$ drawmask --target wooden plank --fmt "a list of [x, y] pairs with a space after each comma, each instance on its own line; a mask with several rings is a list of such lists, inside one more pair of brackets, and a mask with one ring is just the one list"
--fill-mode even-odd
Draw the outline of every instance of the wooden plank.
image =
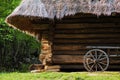
[[77, 45], [66, 45], [62, 44], [64, 45], [55, 45], [53, 46], [53, 50], [77, 50], [86, 49], [86, 47], [85, 46]]
[[118, 28], [105, 28], [107, 29], [103, 28], [100, 29], [96, 28], [98, 29], [93, 28], [87, 29], [89, 28], [83, 29], [69, 29], [71, 30], [67, 29], [61, 30], [55, 30], [57, 31], [54, 33], [58, 34], [110, 34], [111, 33], [116, 34], [120, 34], [120, 27]]
[[73, 70], [74, 69], [82, 69], [80, 70], [85, 69], [83, 65], [84, 64], [66, 64], [68, 65], [62, 64], [64, 65], [57, 65], [61, 68], [59, 69], [67, 69], [65, 70], [69, 69]]
[[52, 56], [53, 64], [77, 64], [75, 63], [79, 64], [83, 62], [83, 56], [75, 55], [54, 55]]
[[120, 64], [115, 64], [117, 65], [113, 64], [115, 65], [109, 65], [108, 70], [112, 70], [115, 71], [115, 70], [119, 71], [120, 69]]
[[61, 70], [59, 69], [49, 69], [45, 71], [49, 72], [59, 72]]
[[119, 23], [120, 22], [120, 18], [109, 18], [111, 17], [105, 18], [106, 17], [102, 18], [92, 17], [94, 18], [85, 18], [71, 19], [65, 19], [57, 20], [56, 23], [64, 23], [62, 24], [67, 23], [71, 24], [76, 23], [102, 23], [100, 22], [105, 23], [109, 23], [107, 22], [112, 23]]
[[[54, 50], [53, 56], [54, 55], [85, 55], [89, 50], [93, 49], [93, 48], [90, 49], [86, 49], [76, 50]], [[104, 51], [111, 56], [108, 57], [112, 58], [116, 57], [114, 58], [120, 58], [120, 52], [117, 52], [116, 49], [110, 49], [110, 52], [107, 51], [107, 49], [96, 48], [94, 48], [95, 49], [100, 49]], [[113, 57], [113, 55], [114, 55], [114, 56]]]
[[91, 48], [89, 49], [94, 48], [107, 49], [120, 49], [120, 47], [118, 46], [88, 46], [85, 48]]
[[110, 38], [108, 37], [113, 38], [119, 38], [120, 37], [119, 34], [74, 34], [76, 35], [72, 34], [57, 34], [56, 33], [55, 38]]
[[117, 23], [77, 23], [75, 24], [56, 24], [56, 29], [80, 29], [93, 28], [98, 28], [96, 29], [103, 28], [115, 28], [120, 27], [120, 23], [115, 24]]
[[82, 44], [76, 43], [78, 44], [58, 44], [53, 46], [53, 50], [74, 50], [72, 51], [79, 50], [90, 50], [90, 49], [86, 47], [91, 45], [94, 46], [92, 45], [97, 46], [107, 46], [105, 45], [110, 46], [116, 46], [120, 45], [120, 44], [111, 44], [113, 43], [109, 44], [101, 44], [103, 43], [99, 44], [92, 44], [94, 43], [88, 44]]
[[45, 65], [45, 70], [55, 69], [59, 69], [62, 68], [58, 65]]
[[[89, 50], [94, 49], [100, 49], [104, 51], [108, 54], [110, 54], [110, 57], [117, 57], [115, 58], [120, 57], [120, 52], [117, 52], [116, 49], [111, 49], [109, 53], [107, 50], [108, 49], [96, 48], [90, 48], [92, 49], [87, 49], [73, 50], [54, 50], [53, 56], [54, 55], [85, 55]], [[113, 55], [115, 56], [112, 56]]]
[[99, 43], [104, 44], [112, 44], [110, 43], [116, 44], [120, 44], [120, 39], [55, 39], [54, 42], [54, 44], [58, 44], [56, 43], [63, 44], [75, 44], [73, 43], [78, 44], [76, 43], [81, 44], [83, 43], [88, 44], [92, 43], [95, 44], [95, 43], [98, 44], [96, 43], [101, 44]]
[[110, 65], [113, 64], [120, 64], [120, 57], [118, 58], [116, 57], [112, 58], [114, 57], [108, 59], [110, 59]]
[[85, 55], [85, 53], [89, 50], [85, 49], [87, 50], [81, 50], [83, 49], [79, 50], [73, 50], [75, 51], [71, 50], [54, 50], [53, 56], [54, 55]]

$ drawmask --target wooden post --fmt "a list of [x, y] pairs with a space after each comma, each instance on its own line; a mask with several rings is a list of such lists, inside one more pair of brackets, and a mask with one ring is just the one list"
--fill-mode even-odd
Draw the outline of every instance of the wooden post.
[[42, 35], [41, 44], [41, 50], [40, 59], [43, 65], [51, 65], [52, 63], [52, 48], [53, 42], [54, 30], [55, 24], [53, 20], [50, 20], [48, 32], [47, 33], [43, 33]]

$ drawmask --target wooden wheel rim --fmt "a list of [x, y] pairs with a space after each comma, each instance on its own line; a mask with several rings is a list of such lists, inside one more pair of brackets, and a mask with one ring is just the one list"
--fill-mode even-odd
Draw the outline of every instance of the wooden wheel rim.
[[[102, 50], [98, 49], [94, 49], [90, 50], [85, 54], [83, 63], [86, 70], [89, 71], [98, 71], [99, 68], [99, 71], [104, 71], [108, 68], [109, 64], [109, 58], [107, 54], [105, 54], [107, 53]], [[90, 64], [91, 62], [92, 66]], [[106, 62], [101, 62], [104, 61]], [[98, 54], [99, 52], [99, 56]], [[94, 52], [94, 53], [93, 54], [93, 52]]]

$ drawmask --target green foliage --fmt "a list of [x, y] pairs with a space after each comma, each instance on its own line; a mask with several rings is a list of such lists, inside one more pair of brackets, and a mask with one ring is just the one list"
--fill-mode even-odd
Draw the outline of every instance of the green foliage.
[[39, 62], [38, 60], [38, 56], [40, 52], [40, 43], [36, 41], [37, 40], [33, 37], [27, 35], [20, 31], [14, 29], [10, 27], [8, 27], [8, 25], [4, 22], [6, 17], [13, 11], [20, 2], [22, 0], [0, 0], [0, 71], [4, 71], [4, 70], [6, 71], [10, 70], [11, 71], [20, 70], [22, 71], [27, 69], [28, 65], [33, 63], [37, 63]]
[[13, 35], [10, 34], [13, 32], [13, 29], [9, 29], [8, 27], [2, 27], [1, 25], [0, 32], [0, 39], [1, 37], [0, 42], [7, 41], [11, 41], [13, 39]]
[[22, 0], [0, 0], [0, 24], [4, 25], [5, 26], [6, 26], [5, 21], [4, 23], [5, 18], [9, 15], [20, 2]]
[[26, 68], [24, 69], [23, 65], [27, 64], [25, 65], [27, 66], [29, 64], [38, 63], [39, 61], [38, 62], [38, 58], [40, 51], [40, 43], [37, 42], [34, 37], [33, 37], [26, 35], [25, 34], [20, 32], [20, 31], [12, 29], [10, 31], [8, 28], [8, 30], [4, 28], [3, 31], [1, 28], [2, 33], [1, 31], [2, 36], [1, 34], [0, 44], [1, 42], [0, 47], [0, 56], [1, 56], [0, 60], [0, 64], [2, 68], [0, 69], [8, 70], [12, 71], [17, 70], [22, 70], [22, 71], [29, 68], [24, 67]]

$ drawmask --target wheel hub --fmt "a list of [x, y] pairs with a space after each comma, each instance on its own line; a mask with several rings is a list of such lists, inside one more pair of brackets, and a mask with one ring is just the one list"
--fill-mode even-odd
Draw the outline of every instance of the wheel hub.
[[99, 60], [95, 59], [93, 62], [96, 64], [99, 63]]

